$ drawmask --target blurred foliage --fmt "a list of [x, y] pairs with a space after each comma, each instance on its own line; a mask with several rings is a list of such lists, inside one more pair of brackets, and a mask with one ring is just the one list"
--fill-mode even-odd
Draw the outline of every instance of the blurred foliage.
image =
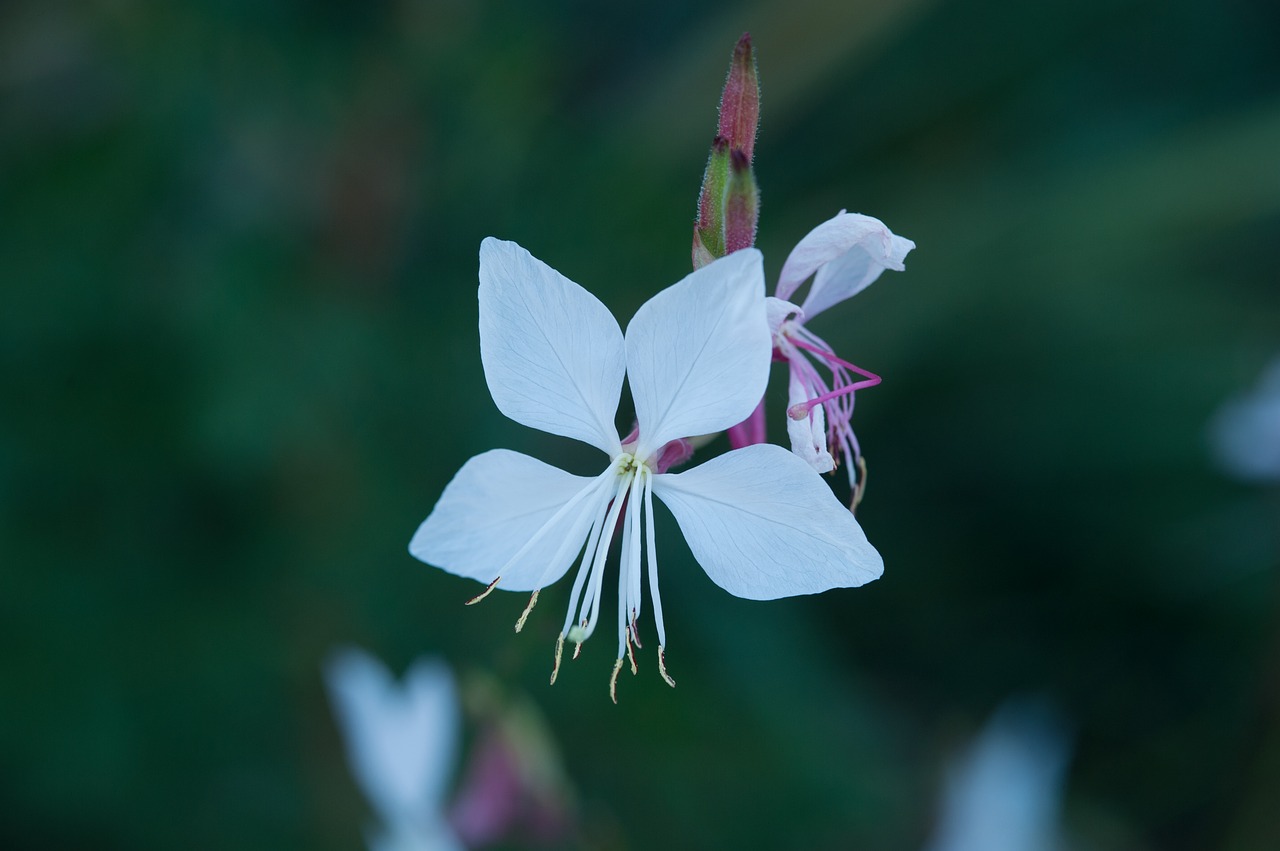
[[[6, 3], [0, 9], [0, 560], [4, 698], [0, 702], [0, 844], [12, 848], [357, 848], [366, 811], [347, 772], [318, 671], [333, 645], [357, 641], [399, 667], [423, 652], [496, 675], [540, 704], [578, 791], [583, 847], [913, 848], [929, 834], [943, 763], [1008, 693], [1046, 693], [1075, 723], [1077, 748], [1067, 781], [1068, 832], [1097, 849], [1254, 849], [1280, 847], [1280, 658], [1277, 493], [1224, 480], [1205, 452], [1204, 425], [1221, 399], [1249, 387], [1280, 341], [1280, 7], [1257, 0], [1128, 0], [683, 3], [249, 2], [159, 4], [120, 0], [91, 4]], [[756, 171], [762, 187], [761, 244], [771, 276], [802, 234], [843, 207], [877, 216], [919, 245], [907, 266], [816, 323], [841, 353], [887, 379], [862, 396], [856, 425], [870, 464], [870, 490], [858, 517], [886, 559], [885, 578], [862, 589], [761, 605], [727, 596], [697, 570], [671, 521], [660, 531], [673, 692], [648, 658], [608, 703], [612, 646], [589, 644], [552, 689], [545, 684], [566, 591], [548, 590], [523, 635], [510, 632], [525, 599], [503, 594], [463, 610], [475, 586], [412, 561], [404, 546], [452, 474], [472, 453], [503, 446], [571, 465], [593, 464], [591, 452], [504, 420], [489, 399], [479, 364], [475, 313], [476, 249], [486, 234], [512, 239], [600, 296], [623, 321], [654, 291], [686, 274], [694, 203], [729, 51], [743, 29], [754, 34], [764, 92]]]

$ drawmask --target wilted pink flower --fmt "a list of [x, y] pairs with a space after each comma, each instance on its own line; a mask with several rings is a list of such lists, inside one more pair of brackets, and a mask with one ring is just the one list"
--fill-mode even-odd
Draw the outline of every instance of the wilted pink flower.
[[[902, 272], [904, 258], [915, 246], [912, 241], [895, 235], [881, 222], [873, 217], [842, 212], [815, 228], [796, 245], [783, 266], [773, 298], [767, 299], [768, 321], [773, 334], [774, 358], [789, 363], [789, 404], [787, 412], [787, 428], [793, 451], [820, 473], [831, 472], [843, 459], [854, 491], [853, 506], [860, 497], [861, 451], [851, 425], [855, 391], [880, 383], [880, 377], [838, 357], [830, 345], [809, 330], [805, 323], [821, 312], [867, 288], [886, 268]], [[763, 402], [749, 419], [731, 429], [728, 435], [735, 448], [764, 440]], [[798, 306], [789, 300], [810, 276], [813, 280], [805, 300]]]

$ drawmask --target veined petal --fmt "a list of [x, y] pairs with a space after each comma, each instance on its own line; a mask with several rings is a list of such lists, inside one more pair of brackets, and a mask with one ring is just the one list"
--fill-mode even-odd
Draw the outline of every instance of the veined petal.
[[482, 361], [489, 389], [499, 410], [515, 421], [550, 433], [580, 439], [614, 456], [620, 444], [614, 422], [626, 367], [622, 331], [606, 307], [594, 296], [537, 259], [519, 245], [489, 237], [482, 242], [480, 254], [479, 321]]
[[767, 380], [772, 344], [765, 314], [762, 257], [756, 249], [743, 249], [709, 264], [657, 294], [639, 309], [627, 328], [625, 341], [628, 373], [639, 425], [638, 457], [644, 458], [670, 440], [721, 431], [744, 420], [761, 400]]
[[555, 582], [566, 572], [585, 539], [597, 502], [593, 489], [601, 491], [602, 479], [576, 476], [520, 453], [498, 448], [471, 458], [447, 485], [439, 501], [413, 537], [408, 550], [417, 558], [454, 574], [488, 583], [501, 576], [497, 588], [514, 591], [535, 590]]
[[809, 292], [801, 307], [808, 318], [856, 294], [874, 282], [886, 268], [902, 271], [905, 256], [915, 246], [912, 241], [895, 235], [879, 220], [869, 216], [843, 212], [816, 227], [799, 242], [788, 257], [780, 274], [776, 294], [779, 298], [788, 299], [810, 275], [816, 274]]
[[696, 559], [714, 582], [737, 597], [762, 600], [820, 592], [836, 587], [855, 587], [880, 577], [883, 562], [850, 512], [834, 496], [819, 476], [802, 460], [777, 445], [760, 444], [732, 451], [685, 472], [654, 476], [653, 491], [672, 511]]
[[325, 665], [325, 677], [334, 710], [343, 734], [353, 775], [384, 824], [405, 821], [424, 823], [442, 819], [444, 799], [459, 740], [458, 700], [452, 675], [443, 661], [422, 659], [414, 663], [400, 685], [381, 662], [364, 651], [348, 647], [335, 653]]

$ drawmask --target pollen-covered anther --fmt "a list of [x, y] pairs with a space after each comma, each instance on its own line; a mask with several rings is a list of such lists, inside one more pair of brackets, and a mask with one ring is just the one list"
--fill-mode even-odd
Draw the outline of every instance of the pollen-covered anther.
[[516, 633], [521, 632], [531, 612], [535, 606], [538, 599], [539, 589], [533, 591], [529, 601], [516, 623], [514, 628]]
[[676, 684], [674, 680], [669, 674], [665, 665], [665, 648], [659, 645], [658, 652], [658, 659], [659, 671], [662, 677], [670, 687], [674, 688]]
[[626, 651], [628, 660], [629, 660], [631, 672], [634, 677], [638, 672], [638, 667], [635, 658], [632, 641], [630, 639], [630, 635], [628, 632], [626, 643]]
[[491, 593], [500, 581], [502, 577], [498, 576], [479, 594], [466, 601], [464, 605], [473, 605], [481, 601]]
[[615, 705], [617, 704], [616, 687], [619, 674], [623, 665], [623, 658], [617, 658], [611, 674], [609, 690], [612, 701]]
[[867, 480], [867, 465], [864, 457], [859, 455], [856, 462], [859, 470], [859, 477], [851, 498], [850, 511], [854, 513], [862, 500], [865, 493]]
[[560, 667], [564, 643], [565, 639], [564, 635], [558, 635], [555, 648], [553, 670], [550, 677], [550, 685], [554, 685], [556, 681]]

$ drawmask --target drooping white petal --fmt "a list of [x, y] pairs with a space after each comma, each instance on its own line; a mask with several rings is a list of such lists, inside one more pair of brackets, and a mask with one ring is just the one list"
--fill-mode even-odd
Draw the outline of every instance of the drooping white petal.
[[905, 256], [915, 246], [912, 241], [895, 235], [879, 220], [869, 216], [843, 212], [815, 228], [798, 243], [787, 259], [780, 274], [776, 294], [779, 298], [788, 299], [810, 275], [814, 275], [814, 281], [802, 306], [806, 317], [811, 318], [827, 308], [856, 294], [874, 282], [885, 269], [902, 270]]
[[[827, 433], [824, 406], [819, 404], [812, 407], [807, 415], [799, 419], [792, 417], [789, 411], [786, 417], [786, 425], [793, 452], [820, 474], [828, 473], [834, 468], [835, 462], [827, 447]], [[789, 383], [789, 406], [800, 404], [811, 398], [810, 391], [801, 380], [797, 370], [793, 368], [790, 372]], [[804, 357], [796, 352], [792, 357], [799, 358]]]
[[1059, 819], [1070, 745], [1063, 721], [1049, 704], [1024, 698], [1006, 703], [994, 715], [963, 757], [951, 766], [940, 813], [928, 851], [1057, 851], [1067, 847]]
[[621, 329], [606, 307], [593, 295], [537, 259], [519, 245], [489, 237], [482, 242], [480, 253], [479, 320], [482, 361], [489, 389], [499, 410], [515, 421], [551, 433], [579, 439], [614, 455], [620, 443], [614, 422], [626, 366]]
[[325, 665], [325, 677], [334, 711], [342, 731], [353, 776], [384, 824], [407, 822], [427, 824], [442, 820], [444, 799], [459, 740], [458, 700], [452, 675], [443, 661], [419, 659], [399, 684], [381, 662], [364, 651], [348, 647], [335, 653]]
[[445, 818], [443, 817], [427, 825], [413, 824], [402, 824], [391, 827], [381, 827], [366, 831], [366, 843], [370, 851], [465, 851], [465, 847]]
[[488, 584], [501, 575], [497, 588], [514, 591], [534, 590], [554, 582], [566, 572], [586, 536], [600, 498], [604, 498], [602, 477], [578, 477], [521, 453], [498, 449], [471, 458], [447, 485], [439, 501], [413, 537], [408, 549], [416, 558], [454, 574]]
[[767, 379], [772, 345], [765, 314], [762, 257], [756, 249], [743, 249], [705, 266], [654, 296], [637, 311], [626, 332], [627, 369], [639, 425], [638, 457], [643, 458], [670, 440], [724, 430], [744, 420], [761, 400]]
[[738, 597], [763, 600], [820, 592], [836, 587], [857, 587], [882, 575], [882, 560], [848, 509], [838, 501], [820, 477], [800, 458], [776, 445], [760, 444], [737, 449], [683, 473], [655, 475], [653, 491], [673, 513], [695, 558], [715, 583]]

